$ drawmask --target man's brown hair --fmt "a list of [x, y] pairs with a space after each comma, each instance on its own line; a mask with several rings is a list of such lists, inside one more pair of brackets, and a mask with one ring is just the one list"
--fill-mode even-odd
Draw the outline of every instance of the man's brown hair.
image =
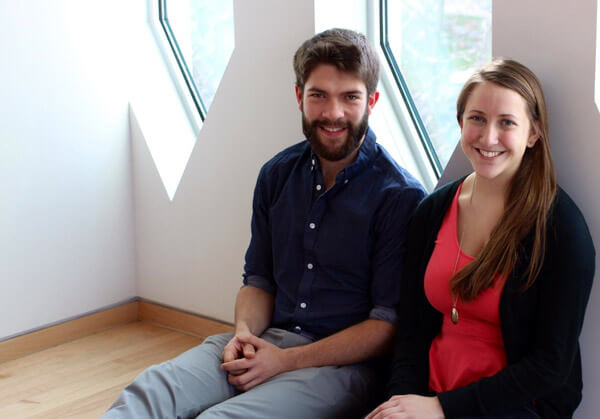
[[337, 28], [324, 31], [314, 36], [303, 43], [295, 53], [293, 63], [296, 76], [296, 85], [302, 90], [311, 73], [318, 64], [330, 64], [335, 66], [338, 70], [353, 73], [363, 81], [369, 95], [375, 92], [379, 77], [379, 61], [375, 52], [365, 36], [359, 33], [350, 30]]

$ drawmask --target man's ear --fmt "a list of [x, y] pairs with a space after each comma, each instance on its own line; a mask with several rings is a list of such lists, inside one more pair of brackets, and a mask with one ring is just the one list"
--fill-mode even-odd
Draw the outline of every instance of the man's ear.
[[380, 92], [376, 91], [375, 92], [369, 95], [368, 98], [368, 115], [370, 115], [372, 111], [373, 108], [377, 102], [379, 98], [379, 93]]
[[299, 108], [302, 112], [302, 108], [303, 90], [298, 85], [295, 85], [295, 91], [296, 97], [299, 107]]

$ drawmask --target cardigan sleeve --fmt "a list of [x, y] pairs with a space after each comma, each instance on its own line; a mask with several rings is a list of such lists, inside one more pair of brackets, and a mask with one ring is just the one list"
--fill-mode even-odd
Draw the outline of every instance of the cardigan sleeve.
[[[562, 397], [556, 392], [565, 386], [574, 370], [579, 371], [580, 365], [578, 339], [582, 328], [585, 310], [589, 298], [595, 267], [595, 252], [592, 240], [583, 216], [570, 198], [561, 189], [550, 216], [544, 264], [534, 286], [533, 297], [525, 297], [518, 289], [514, 289], [513, 310], [524, 303], [520, 299], [536, 306], [527, 308], [532, 314], [529, 319], [512, 319], [517, 326], [529, 333], [531, 340], [523, 356], [493, 376], [479, 380], [467, 386], [439, 394], [438, 397], [447, 418], [490, 414], [522, 406], [533, 401], [553, 396]], [[575, 379], [580, 387], [580, 373]], [[575, 408], [579, 400], [578, 394], [575, 400]], [[561, 416], [570, 412], [559, 412]], [[517, 324], [527, 322], [532, 324]]]
[[428, 394], [429, 370], [429, 349], [432, 340], [441, 327], [442, 317], [427, 301], [424, 289], [423, 275], [433, 249], [439, 228], [459, 182], [454, 182], [429, 196], [422, 201], [411, 218], [407, 229], [406, 244], [403, 272], [401, 279], [401, 292], [398, 316], [396, 340], [390, 378], [388, 385], [388, 397], [399, 394]]

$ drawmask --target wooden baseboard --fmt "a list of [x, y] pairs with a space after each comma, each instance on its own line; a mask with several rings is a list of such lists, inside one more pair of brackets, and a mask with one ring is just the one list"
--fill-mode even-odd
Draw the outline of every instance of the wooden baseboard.
[[172, 329], [204, 338], [213, 334], [229, 332], [233, 330], [232, 325], [146, 301], [133, 301], [72, 320], [19, 336], [0, 342], [0, 363], [54, 346], [116, 326], [135, 321], [141, 321]]
[[138, 316], [139, 320], [153, 324], [177, 330], [204, 338], [213, 334], [224, 333], [233, 331], [233, 326], [219, 321], [209, 319], [193, 314], [188, 313], [175, 309], [144, 301], [139, 301], [139, 311]]
[[118, 325], [137, 320], [138, 314], [138, 301], [134, 301], [115, 307], [88, 315], [53, 326], [9, 339], [0, 343], [0, 362], [2, 362], [44, 349]]

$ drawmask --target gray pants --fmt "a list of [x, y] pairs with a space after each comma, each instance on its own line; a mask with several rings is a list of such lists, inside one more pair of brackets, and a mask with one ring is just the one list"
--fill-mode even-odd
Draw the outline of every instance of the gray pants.
[[[150, 367], [139, 375], [122, 393], [102, 418], [106, 419], [119, 418], [300, 418], [341, 418], [362, 417], [372, 406], [372, 399], [379, 385], [374, 368], [364, 363], [339, 367], [332, 366], [303, 369], [280, 374], [242, 394], [228, 383], [226, 373], [220, 369], [223, 348], [232, 337], [232, 333], [210, 336], [200, 345], [167, 362]], [[281, 348], [303, 345], [312, 342], [305, 337], [279, 329], [270, 328], [260, 337]]]

